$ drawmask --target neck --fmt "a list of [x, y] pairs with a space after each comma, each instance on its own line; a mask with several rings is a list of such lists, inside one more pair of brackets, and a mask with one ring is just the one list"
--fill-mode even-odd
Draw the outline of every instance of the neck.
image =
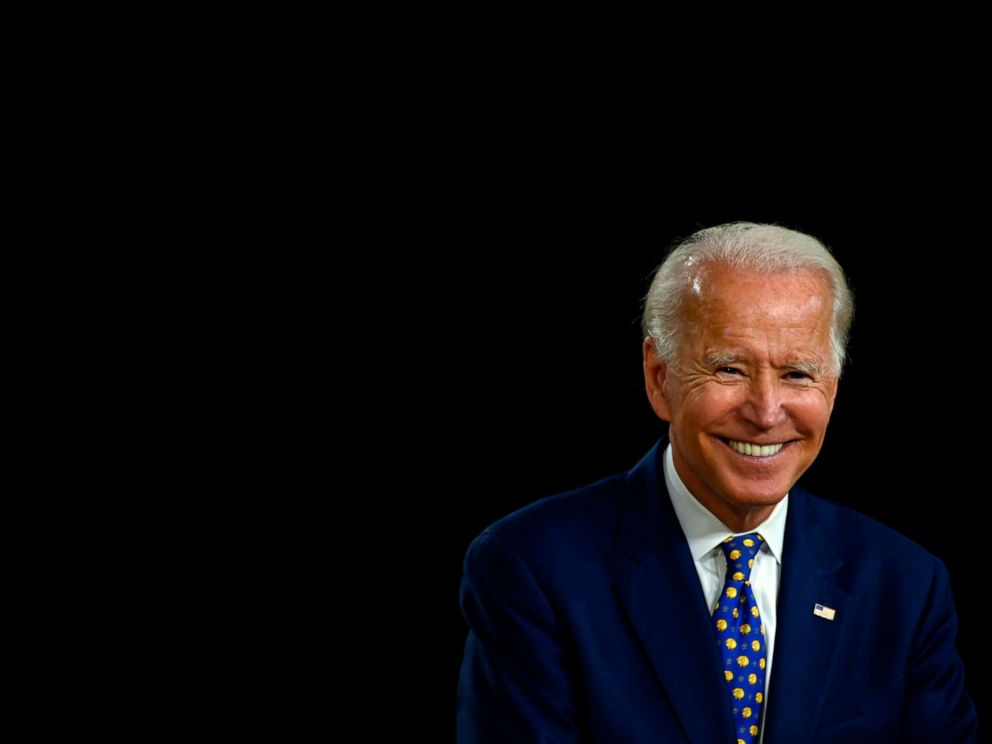
[[713, 504], [697, 497], [701, 504], [734, 533], [744, 533], [753, 531], [769, 517], [776, 505], [747, 508], [736, 508], [724, 502]]

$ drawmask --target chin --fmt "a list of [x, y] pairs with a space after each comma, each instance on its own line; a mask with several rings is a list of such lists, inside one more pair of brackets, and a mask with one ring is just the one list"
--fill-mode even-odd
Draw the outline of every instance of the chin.
[[774, 506], [782, 500], [792, 487], [784, 483], [775, 486], [767, 485], [760, 488], [729, 488], [725, 491], [727, 500], [736, 505], [744, 507], [759, 507]]

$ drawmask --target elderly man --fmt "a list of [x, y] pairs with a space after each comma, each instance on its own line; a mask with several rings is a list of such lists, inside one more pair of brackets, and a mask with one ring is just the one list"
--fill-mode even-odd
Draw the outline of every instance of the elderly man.
[[645, 303], [643, 364], [648, 400], [659, 418], [669, 423], [668, 440], [659, 442], [633, 469], [578, 490], [538, 502], [488, 527], [467, 552], [461, 600], [469, 631], [458, 694], [458, 737], [461, 744], [550, 742], [652, 743], [975, 742], [976, 720], [955, 646], [956, 622], [945, 566], [922, 548], [864, 516], [813, 496], [795, 484], [820, 452], [837, 391], [853, 304], [842, 270], [826, 249], [811, 236], [774, 226], [739, 223], [701, 230], [674, 249], [657, 271]]

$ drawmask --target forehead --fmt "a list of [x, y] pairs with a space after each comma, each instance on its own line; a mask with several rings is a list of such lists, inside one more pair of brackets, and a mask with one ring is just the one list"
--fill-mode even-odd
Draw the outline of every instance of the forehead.
[[702, 267], [691, 277], [686, 290], [685, 317], [697, 331], [722, 330], [732, 333], [736, 329], [760, 329], [766, 331], [825, 332], [829, 327], [832, 304], [832, 296], [828, 280], [822, 272], [808, 270], [780, 272], [746, 272], [718, 265]]

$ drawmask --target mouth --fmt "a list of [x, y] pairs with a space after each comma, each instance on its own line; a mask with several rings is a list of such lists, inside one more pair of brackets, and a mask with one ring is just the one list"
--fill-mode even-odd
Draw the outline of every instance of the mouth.
[[739, 455], [758, 460], [768, 460], [773, 458], [779, 454], [782, 450], [795, 442], [797, 440], [791, 440], [775, 443], [755, 443], [727, 438], [721, 437], [717, 438]]

